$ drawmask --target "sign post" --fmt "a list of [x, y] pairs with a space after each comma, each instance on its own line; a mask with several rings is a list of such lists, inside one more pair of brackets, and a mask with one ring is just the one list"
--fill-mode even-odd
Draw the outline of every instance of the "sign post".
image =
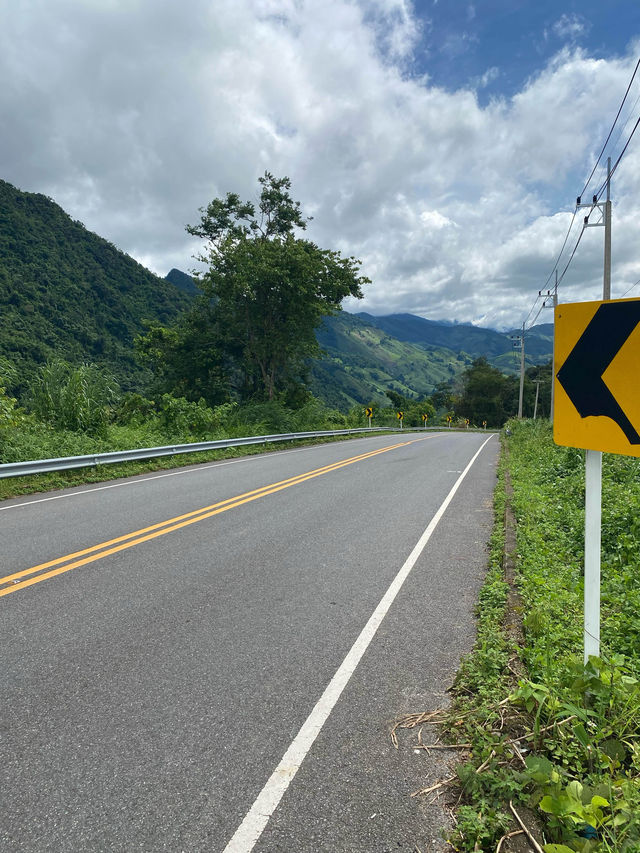
[[586, 449], [585, 493], [584, 663], [588, 662], [589, 656], [600, 656], [601, 485], [602, 451], [640, 457], [640, 395], [636, 392], [640, 371], [640, 298], [560, 305], [556, 307], [554, 341], [557, 370], [554, 379], [554, 442], [560, 445]]
[[428, 419], [428, 415], [426, 413], [422, 413], [422, 415], [423, 427], [427, 428], [426, 427]]
[[373, 413], [373, 409], [372, 407], [368, 407], [365, 409], [365, 413], [368, 419], [369, 424], [369, 428], [371, 428], [372, 417]]
[[403, 424], [404, 412], [400, 410], [397, 414], [397, 417], [400, 422], [400, 429], [403, 429]]

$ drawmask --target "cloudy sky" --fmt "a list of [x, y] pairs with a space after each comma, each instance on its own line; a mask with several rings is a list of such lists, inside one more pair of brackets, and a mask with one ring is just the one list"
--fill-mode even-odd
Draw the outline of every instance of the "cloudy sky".
[[[189, 271], [198, 246], [183, 228], [198, 221], [198, 208], [231, 190], [255, 200], [259, 174], [289, 175], [293, 194], [313, 220], [306, 235], [322, 246], [358, 256], [372, 282], [363, 301], [344, 307], [378, 314], [401, 312], [503, 328], [521, 325], [555, 265], [579, 195], [604, 143], [640, 55], [640, 5], [633, 0], [257, 0], [0, 0], [0, 177], [25, 190], [48, 194], [73, 216], [162, 276], [173, 267]], [[640, 279], [640, 129], [613, 177], [613, 296], [620, 296]], [[601, 295], [603, 228], [587, 229], [560, 287], [561, 302], [597, 298]], [[606, 150], [615, 163], [640, 114], [639, 71]], [[570, 234], [560, 272], [580, 233], [581, 211]], [[588, 198], [603, 182], [600, 166], [585, 193]], [[551, 321], [546, 309], [537, 321]]]

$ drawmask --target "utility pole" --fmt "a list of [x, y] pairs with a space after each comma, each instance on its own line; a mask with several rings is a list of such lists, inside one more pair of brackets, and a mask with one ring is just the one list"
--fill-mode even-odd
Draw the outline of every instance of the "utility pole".
[[535, 397], [534, 410], [533, 419], [535, 420], [537, 417], [537, 412], [539, 396], [539, 390], [541, 381], [542, 380], [538, 379], [533, 381], [536, 385], [536, 393]]
[[[554, 341], [552, 359], [551, 388], [550, 413], [550, 421], [553, 425], [554, 409], [554, 395], [555, 373], [555, 333], [554, 336]], [[558, 273], [556, 268], [555, 273], [555, 284], [553, 294], [552, 294], [551, 290], [547, 290], [542, 306], [542, 308], [547, 307], [547, 300], [551, 298], [554, 310], [554, 319], [555, 317], [555, 309], [558, 303]], [[538, 296], [543, 298], [543, 292], [539, 291]]]
[[[590, 656], [600, 657], [600, 600], [601, 544], [602, 483], [602, 451], [587, 450], [585, 464], [585, 565], [584, 588], [584, 663], [587, 664]], [[603, 302], [611, 299], [611, 205], [610, 194], [611, 160], [609, 156], [607, 167], [606, 202], [600, 203], [594, 194], [592, 204], [581, 204], [581, 199], [577, 198], [577, 207], [585, 207], [598, 208], [602, 214], [602, 221], [590, 224], [588, 214], [584, 220], [584, 227], [605, 226], [604, 247]]]
[[611, 211], [610, 188], [611, 160], [609, 156], [607, 166], [606, 201], [604, 207], [604, 224], [605, 228], [604, 249], [604, 270], [603, 293], [603, 300], [611, 300]]
[[519, 401], [518, 414], [518, 418], [522, 420], [523, 414], [523, 401], [524, 381], [525, 359], [525, 325], [523, 322], [521, 338], [521, 353], [520, 376]]

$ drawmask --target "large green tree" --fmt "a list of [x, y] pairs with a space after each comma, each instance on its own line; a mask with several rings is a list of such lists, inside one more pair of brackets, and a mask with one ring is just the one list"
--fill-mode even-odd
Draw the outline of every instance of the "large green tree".
[[455, 411], [478, 425], [485, 419], [490, 427], [501, 427], [507, 418], [515, 414], [514, 404], [517, 408], [517, 382], [515, 377], [507, 377], [498, 369], [489, 364], [484, 356], [476, 359], [463, 375], [463, 390]]
[[198, 276], [200, 288], [214, 307], [216, 344], [226, 360], [228, 372], [242, 396], [259, 396], [271, 400], [277, 392], [289, 390], [303, 379], [308, 360], [320, 353], [314, 332], [324, 316], [340, 311], [342, 301], [346, 296], [362, 297], [362, 286], [370, 280], [359, 274], [360, 262], [355, 257], [342, 258], [339, 252], [320, 248], [314, 243], [299, 236], [309, 222], [302, 214], [299, 202], [293, 200], [289, 192], [291, 186], [288, 177], [278, 178], [267, 172], [260, 180], [260, 194], [257, 204], [242, 201], [236, 193], [228, 193], [225, 199], [214, 199], [201, 213], [200, 223], [186, 229], [207, 242], [199, 257], [209, 268]]

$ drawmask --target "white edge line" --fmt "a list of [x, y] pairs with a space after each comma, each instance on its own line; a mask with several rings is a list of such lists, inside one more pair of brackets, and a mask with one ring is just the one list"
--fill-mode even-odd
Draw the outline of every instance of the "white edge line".
[[411, 553], [394, 579], [340, 666], [253, 804], [242, 822], [224, 849], [223, 853], [251, 853], [268, 822], [336, 704], [408, 576], [473, 464], [492, 436], [488, 436], [462, 472], [416, 544]]
[[[275, 451], [259, 454], [252, 454], [245, 457], [226, 460], [215, 463], [192, 463], [177, 470], [172, 471], [147, 477], [132, 475], [118, 482], [107, 485], [97, 485], [92, 488], [66, 492], [62, 494], [11, 504], [7, 506], [0, 506], [0, 512], [41, 503], [68, 498], [121, 487], [163, 478], [178, 476], [224, 466], [245, 462], [249, 462], [277, 455], [286, 455], [311, 450], [320, 449], [326, 445], [314, 445], [304, 447]], [[15, 499], [19, 500], [19, 496]]]

